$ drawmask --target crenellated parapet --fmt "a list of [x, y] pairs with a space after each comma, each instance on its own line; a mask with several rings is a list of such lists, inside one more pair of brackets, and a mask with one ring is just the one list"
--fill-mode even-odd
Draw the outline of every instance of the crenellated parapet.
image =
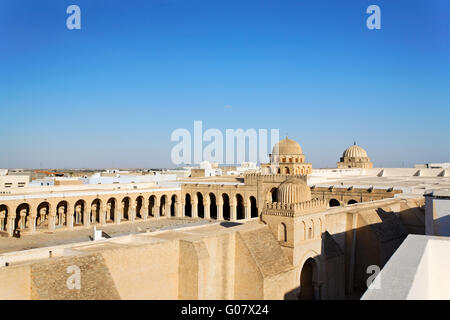
[[249, 173], [244, 175], [244, 183], [247, 185], [255, 185], [260, 181], [264, 182], [265, 183], [280, 183], [284, 181], [289, 178], [295, 177], [300, 179], [306, 182], [307, 180], [307, 175], [303, 174], [274, 174], [254, 173]]
[[314, 199], [313, 200], [297, 203], [284, 203], [278, 202], [266, 203], [264, 213], [266, 214], [292, 217], [326, 210], [328, 207], [328, 203], [326, 200]]

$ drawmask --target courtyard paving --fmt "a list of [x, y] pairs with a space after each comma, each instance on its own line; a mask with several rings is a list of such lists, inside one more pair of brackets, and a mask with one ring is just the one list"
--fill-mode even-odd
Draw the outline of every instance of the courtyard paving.
[[[0, 254], [2, 253], [25, 250], [37, 248], [89, 241], [93, 238], [93, 227], [89, 227], [71, 231], [42, 232], [34, 234], [26, 234], [21, 236], [21, 238], [0, 238]], [[127, 222], [123, 222], [119, 225], [113, 224], [109, 224], [102, 226], [97, 226], [98, 230], [102, 230], [110, 236], [113, 237], [146, 232], [152, 232], [160, 230], [166, 230], [180, 228], [186, 226], [192, 226], [212, 223], [218, 221], [212, 220], [208, 220], [197, 218], [176, 218], [172, 217], [164, 219], [150, 219], [146, 221], [136, 221], [133, 223]]]

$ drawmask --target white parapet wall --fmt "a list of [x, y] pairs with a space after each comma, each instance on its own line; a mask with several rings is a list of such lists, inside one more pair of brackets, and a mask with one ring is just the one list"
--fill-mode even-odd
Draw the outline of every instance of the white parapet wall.
[[450, 238], [446, 237], [425, 236], [419, 235], [409, 235], [407, 238], [397, 250], [371, 284], [361, 299], [365, 300], [450, 300]]

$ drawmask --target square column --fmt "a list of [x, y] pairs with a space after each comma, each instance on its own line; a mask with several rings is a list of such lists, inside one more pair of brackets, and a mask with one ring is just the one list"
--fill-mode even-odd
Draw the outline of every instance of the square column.
[[184, 217], [185, 209], [185, 205], [184, 203], [180, 203], [178, 204], [177, 205], [177, 217]]
[[123, 208], [121, 204], [118, 204], [116, 208], [115, 209], [115, 219], [114, 219], [116, 224], [120, 224], [121, 219], [123, 210]]
[[159, 218], [160, 216], [160, 206], [158, 205], [154, 205], [153, 208], [153, 215], [155, 218]]
[[74, 216], [70, 209], [70, 208], [67, 209], [66, 218], [66, 223], [69, 230], [73, 230], [74, 218]]
[[208, 203], [205, 204], [204, 202], [204, 218], [206, 219], [210, 219], [210, 204]]
[[191, 202], [191, 217], [193, 218], [197, 218], [198, 216], [198, 207], [196, 202]]
[[237, 219], [237, 206], [233, 204], [233, 205], [230, 206], [230, 221], [236, 221]]
[[101, 225], [105, 225], [106, 223], [107, 211], [105, 210], [101, 210], [100, 213], [100, 223]]
[[14, 217], [12, 218], [8, 218], [7, 220], [7, 224], [6, 228], [9, 236], [12, 237], [14, 233], [15, 218]]
[[219, 204], [218, 206], [217, 204], [217, 220], [223, 220], [223, 204]]

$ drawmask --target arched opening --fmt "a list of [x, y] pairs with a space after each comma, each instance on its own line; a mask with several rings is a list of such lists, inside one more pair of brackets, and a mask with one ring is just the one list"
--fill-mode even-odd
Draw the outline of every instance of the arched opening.
[[7, 231], [7, 224], [8, 212], [9, 210], [7, 206], [5, 205], [0, 205], [0, 232], [3, 231]]
[[74, 226], [83, 225], [84, 221], [84, 217], [85, 203], [83, 200], [79, 200], [75, 203], [74, 210], [74, 215], [75, 217], [74, 222]]
[[136, 200], [136, 215], [135, 219], [138, 220], [144, 219], [143, 218], [143, 210], [144, 198], [142, 196], [138, 196]]
[[156, 201], [156, 196], [152, 195], [153, 196], [150, 196], [149, 200], [148, 215], [154, 217], [154, 209]]
[[277, 168], [277, 174], [280, 174], [281, 173], [281, 169], [279, 168]]
[[277, 202], [277, 188], [273, 187], [275, 188], [273, 188], [268, 192], [267, 197], [267, 202], [271, 203], [273, 202]]
[[222, 194], [223, 206], [223, 219], [226, 220], [230, 220], [230, 202], [229, 197], [226, 193]]
[[185, 196], [185, 216], [188, 217], [192, 217], [192, 209], [191, 198], [190, 194], [187, 193]]
[[286, 242], [287, 240], [287, 229], [285, 224], [284, 223], [280, 223], [278, 227], [278, 241]]
[[308, 258], [305, 262], [303, 266], [301, 271], [300, 282], [300, 287], [299, 300], [314, 300], [315, 298], [313, 280], [316, 275], [317, 270], [316, 269], [316, 264], [313, 258]]
[[125, 197], [122, 201], [123, 212], [122, 215], [122, 219], [128, 221], [129, 219], [130, 202], [130, 198], [129, 197]]
[[356, 201], [356, 200], [352, 199], [348, 201], [349, 206], [351, 204], [359, 203]]
[[256, 198], [252, 196], [250, 198], [251, 214], [251, 218], [259, 217], [258, 216], [258, 210], [256, 200]]
[[177, 197], [176, 195], [172, 195], [171, 199], [170, 210], [170, 216], [171, 216], [175, 217], [176, 215], [176, 207]]
[[329, 204], [330, 207], [340, 206], [340, 202], [336, 199], [330, 199]]
[[302, 227], [303, 235], [302, 239], [305, 240], [306, 240], [306, 235], [307, 237], [306, 232], [306, 225], [304, 221], [302, 221]]
[[236, 219], [238, 220], [245, 219], [245, 211], [243, 197], [239, 194], [237, 194], [236, 197], [236, 205], [237, 203], [236, 212]]
[[94, 223], [100, 223], [101, 202], [99, 199], [96, 199], [92, 202], [91, 207], [91, 222]]
[[[66, 225], [67, 225], [67, 220], [68, 204], [66, 201], [62, 201], [57, 204], [56, 218], [55, 225], [57, 227], [62, 227]], [[37, 225], [37, 220], [36, 223]]]
[[[48, 224], [50, 211], [50, 206], [48, 202], [43, 202], [38, 205], [36, 215], [36, 230], [42, 229], [46, 229], [48, 228]], [[59, 203], [57, 209], [58, 217], [59, 215], [59, 211], [63, 209], [60, 208], [62, 207]]]
[[285, 167], [284, 173], [286, 174], [290, 174], [290, 171], [288, 167]]
[[115, 198], [111, 198], [107, 201], [106, 218], [106, 222], [109, 223], [115, 221], [116, 204], [116, 200]]
[[166, 208], [168, 203], [166, 194], [165, 196], [164, 194], [160, 199], [160, 209], [159, 207], [160, 213], [159, 211], [160, 216], [166, 216]]
[[209, 194], [210, 202], [210, 215], [211, 219], [217, 219], [217, 209], [216, 198], [214, 194], [212, 193]]
[[204, 212], [203, 195], [199, 192], [197, 192], [197, 209], [198, 217], [203, 218], [204, 218]]
[[14, 230], [18, 229], [22, 230], [26, 230], [29, 226], [28, 227], [29, 222], [29, 218], [30, 208], [28, 204], [24, 203], [18, 206], [16, 210], [16, 217], [15, 221]]

